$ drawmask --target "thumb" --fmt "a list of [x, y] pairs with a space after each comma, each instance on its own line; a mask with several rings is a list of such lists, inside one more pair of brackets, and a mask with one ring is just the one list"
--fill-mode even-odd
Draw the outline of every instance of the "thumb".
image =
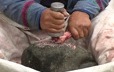
[[61, 13], [66, 17], [70, 16], [69, 15], [69, 14], [66, 10], [65, 8]]

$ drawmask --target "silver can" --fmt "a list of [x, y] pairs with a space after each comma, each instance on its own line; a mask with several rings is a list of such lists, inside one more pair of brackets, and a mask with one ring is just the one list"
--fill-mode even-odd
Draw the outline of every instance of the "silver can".
[[[53, 2], [51, 5], [51, 10], [58, 12], [62, 12], [64, 9], [64, 4], [60, 2]], [[66, 28], [65, 28], [63, 32], [57, 33], [47, 33], [52, 37], [59, 37], [63, 35]]]

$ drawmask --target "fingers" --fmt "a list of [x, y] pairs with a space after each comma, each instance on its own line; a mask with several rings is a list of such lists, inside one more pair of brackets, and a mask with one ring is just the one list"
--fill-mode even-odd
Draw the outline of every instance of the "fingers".
[[49, 28], [61, 29], [65, 27], [64, 21], [66, 20], [58, 20], [53, 18], [51, 19], [50, 17], [50, 21], [49, 19], [47, 23], [44, 24], [47, 24]]
[[68, 17], [69, 15], [69, 14], [66, 10], [65, 8], [62, 12], [56, 12], [52, 11], [52, 16], [56, 19], [64, 19], [64, 17]]
[[78, 33], [78, 37], [75, 39], [87, 37], [89, 33], [89, 29], [87, 27], [81, 26], [83, 27], [77, 28], [76, 29]]
[[63, 14], [59, 12], [55, 12], [49, 9], [46, 9], [42, 14], [40, 20], [40, 26], [42, 30], [49, 32], [56, 32], [54, 33], [59, 32], [63, 31], [63, 30], [65, 26], [64, 22], [65, 20], [64, 19], [64, 15]]
[[64, 21], [65, 16], [68, 16], [69, 15], [65, 9], [64, 10], [63, 12], [56, 12], [52, 11], [52, 19], [49, 20], [51, 20], [50, 23], [49, 31], [52, 32], [56, 32], [54, 33], [64, 31], [66, 30], [64, 30], [65, 24], [64, 25], [65, 19]]
[[51, 11], [53, 12], [51, 13], [53, 18], [61, 20], [64, 20], [64, 15], [60, 12]]
[[79, 26], [78, 28], [76, 27], [77, 30], [79, 35], [79, 38], [83, 38], [84, 37], [84, 33], [83, 26]]
[[[83, 23], [81, 27], [76, 28], [78, 32], [80, 38], [82, 38], [88, 36], [89, 30], [90, 29], [90, 26], [88, 26], [88, 24], [86, 24], [86, 26]], [[90, 25], [90, 24], [89, 25]]]
[[52, 18], [51, 20], [50, 18], [51, 22], [52, 23], [58, 25], [60, 25], [64, 23], [66, 21], [64, 19], [60, 19], [62, 20]]
[[69, 28], [69, 30], [71, 33], [73, 38], [76, 39], [82, 38], [88, 36], [89, 30], [90, 29], [85, 26], [76, 26], [78, 27], [73, 27]]
[[50, 24], [49, 28], [58, 29], [56, 30], [64, 29], [65, 25], [65, 24], [58, 25], [54, 24]]
[[[52, 32], [55, 33], [59, 32], [64, 31], [65, 24], [63, 24], [57, 25], [50, 22], [46, 23], [48, 24], [45, 23], [43, 31], [44, 30], [48, 32]], [[46, 27], [45, 28], [45, 26], [46, 26]]]
[[74, 39], [78, 39], [79, 38], [79, 34], [77, 30], [78, 29], [73, 28], [69, 28], [70, 33], [71, 31], [72, 36]]
[[89, 33], [91, 26], [91, 22], [89, 22], [89, 23], [85, 25], [83, 23], [83, 27], [84, 37], [86, 37], [90, 34]]
[[65, 8], [61, 13], [66, 17], [70, 16], [69, 15], [69, 14], [66, 10]]
[[88, 30], [87, 28], [83, 28], [84, 37], [88, 36], [89, 31]]

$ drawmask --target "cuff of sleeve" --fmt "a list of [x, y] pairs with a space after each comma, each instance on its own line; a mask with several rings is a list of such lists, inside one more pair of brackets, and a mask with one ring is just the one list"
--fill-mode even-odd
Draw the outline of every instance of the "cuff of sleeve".
[[30, 28], [33, 29], [39, 29], [37, 30], [41, 29], [40, 26], [40, 19], [42, 12], [47, 8], [43, 6], [38, 3], [33, 3], [29, 8], [27, 14], [27, 20]]
[[100, 9], [96, 2], [91, 0], [92, 1], [88, 0], [89, 1], [86, 0], [85, 1], [81, 1], [77, 2], [77, 3], [74, 7], [72, 12], [77, 11], [81, 11], [86, 13], [90, 16], [90, 20], [91, 19], [96, 16], [99, 12]]
[[80, 11], [88, 14], [90, 19], [91, 19], [95, 16], [89, 12], [89, 11], [81, 9], [77, 9], [71, 12], [77, 11]]
[[21, 17], [22, 15], [22, 21], [25, 27], [28, 27], [27, 16], [27, 11], [30, 6], [34, 3], [34, 0], [30, 0], [30, 1], [25, 2], [23, 7], [22, 10]]

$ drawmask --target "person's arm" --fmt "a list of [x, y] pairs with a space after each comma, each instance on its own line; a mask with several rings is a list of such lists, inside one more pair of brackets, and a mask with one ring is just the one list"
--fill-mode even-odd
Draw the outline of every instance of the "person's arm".
[[100, 8], [100, 11], [104, 10], [108, 5], [108, 4], [110, 0], [96, 0], [96, 1]]
[[[39, 29], [40, 27], [40, 17], [43, 10], [45, 10], [45, 7], [41, 5], [37, 2], [36, 2], [33, 0], [0, 0], [0, 11], [1, 11], [7, 16], [13, 20], [19, 23], [20, 24], [25, 25], [23, 26], [27, 26], [33, 29]], [[38, 1], [40, 0], [36, 0]]]
[[71, 12], [78, 11], [79, 11], [87, 13], [90, 17], [91, 18], [92, 18], [98, 14], [100, 10], [100, 8], [96, 1], [94, 0], [79, 0], [74, 7], [73, 11]]
[[[100, 8], [103, 8], [99, 6], [101, 5], [97, 3], [100, 3], [96, 1], [98, 0], [79, 0], [74, 7], [72, 11], [71, 15], [69, 19], [68, 29], [71, 33], [74, 39], [77, 39], [85, 37], [89, 34], [89, 32], [91, 25], [91, 19], [95, 17], [95, 16], [99, 14], [99, 13], [102, 9]], [[107, 0], [102, 0], [101, 3], [104, 7], [105, 4], [102, 3], [106, 3], [105, 2], [103, 2]], [[108, 1], [107, 2], [108, 4]]]
[[73, 11], [71, 12], [77, 11], [81, 11], [86, 13], [90, 16], [91, 20], [93, 18], [98, 14], [99, 14], [99, 12], [105, 9], [105, 7], [109, 4], [107, 3], [111, 0], [79, 0], [74, 7]]

